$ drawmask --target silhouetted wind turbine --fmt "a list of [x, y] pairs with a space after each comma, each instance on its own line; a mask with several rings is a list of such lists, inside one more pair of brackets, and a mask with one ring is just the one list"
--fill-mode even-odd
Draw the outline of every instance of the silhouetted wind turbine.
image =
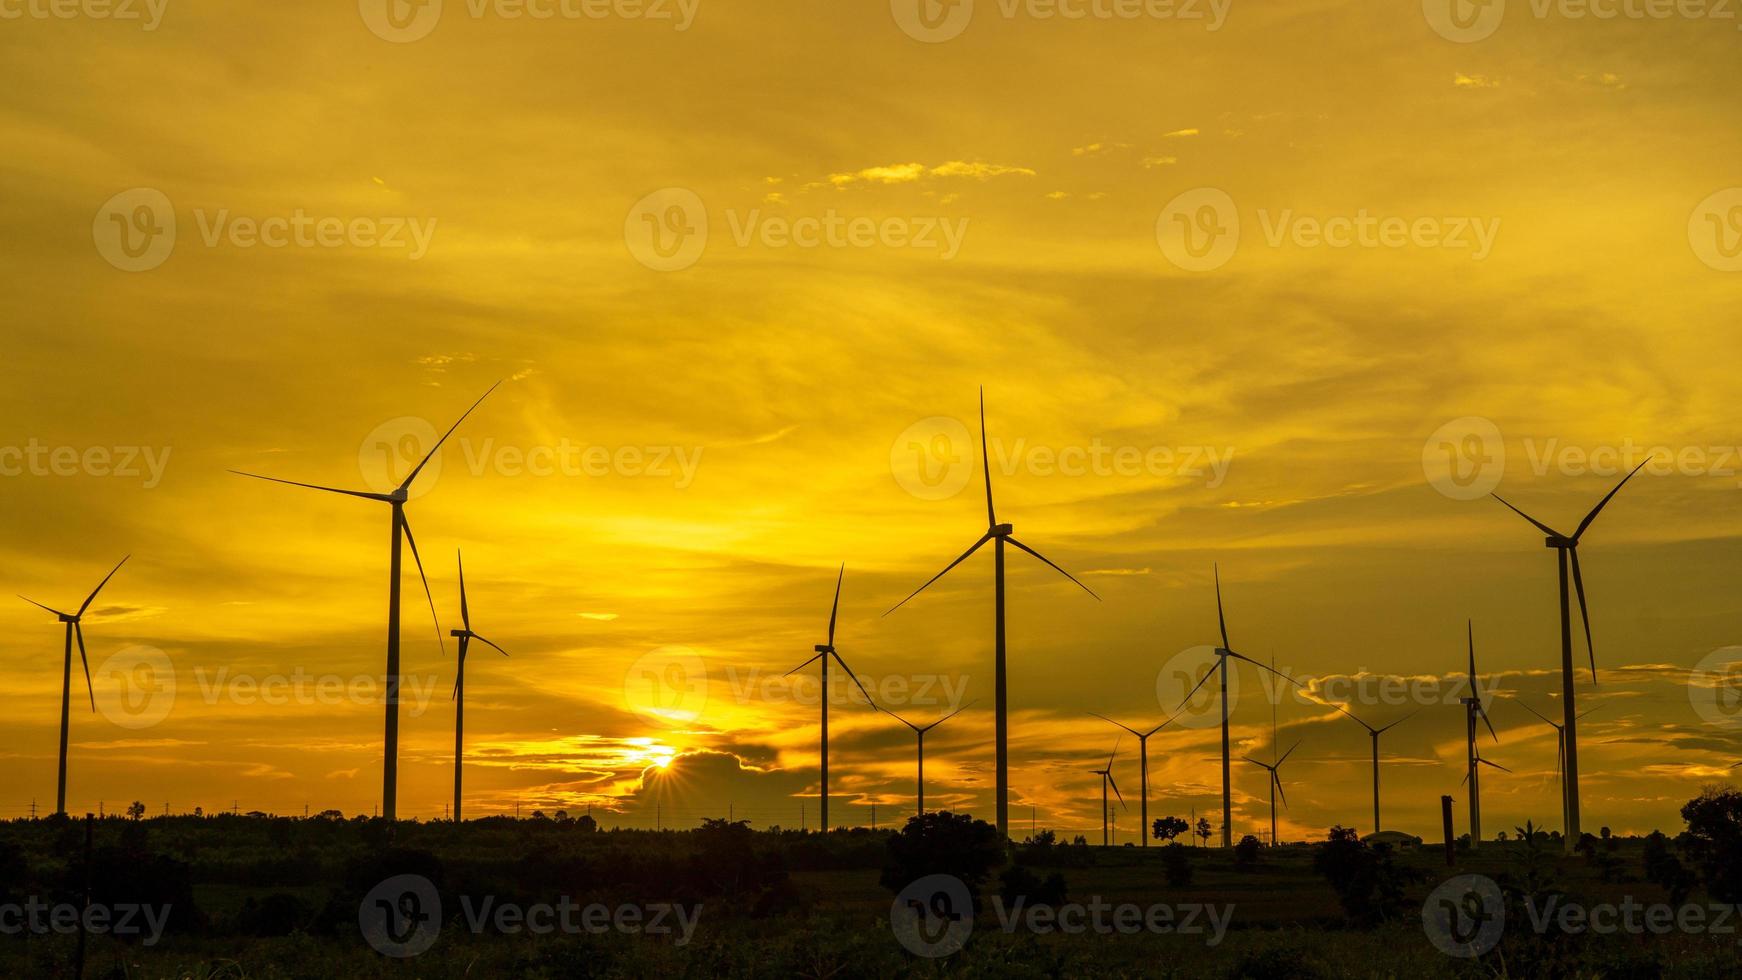
[[814, 646], [816, 655], [788, 672], [787, 676], [815, 662], [821, 661], [821, 693], [820, 828], [825, 834], [831, 829], [828, 820], [829, 789], [828, 784], [828, 726], [830, 658], [840, 665], [865, 696], [874, 710], [882, 710], [835, 650], [834, 640], [841, 586], [844, 575], [844, 563], [838, 575], [828, 630], [828, 643]]
[[1102, 777], [1102, 799], [1103, 847], [1110, 846], [1109, 829], [1109, 805], [1107, 797], [1108, 788], [1110, 785], [1122, 808], [1127, 808], [1112, 775], [1111, 767], [1117, 752], [1119, 738], [1116, 738], [1115, 746], [1104, 769], [1091, 770]]
[[917, 745], [916, 804], [916, 815], [924, 813], [923, 773], [924, 757], [924, 738], [926, 733], [977, 702], [976, 699], [935, 720], [924, 726], [917, 725], [887, 709], [882, 709], [915, 732]]
[[1169, 724], [1174, 718], [1169, 718], [1145, 732], [1140, 732], [1112, 719], [1094, 712], [1088, 712], [1093, 716], [1108, 722], [1132, 734], [1138, 739], [1140, 748], [1140, 814], [1142, 831], [1139, 835], [1141, 847], [1146, 847], [1150, 832], [1147, 810], [1147, 739]]
[[1299, 745], [1298, 740], [1281, 758], [1270, 764], [1266, 764], [1250, 757], [1242, 757], [1247, 761], [1268, 771], [1270, 776], [1271, 846], [1276, 846], [1277, 834], [1276, 802], [1280, 794], [1286, 808], [1286, 796], [1282, 792], [1279, 774], [1279, 767]]
[[456, 554], [459, 571], [462, 628], [450, 630], [450, 635], [457, 638], [458, 644], [456, 679], [453, 695], [456, 707], [453, 821], [457, 824], [461, 822], [463, 739], [463, 699], [464, 673], [469, 642], [474, 639], [496, 650], [504, 656], [508, 656], [507, 652], [498, 645], [473, 631], [470, 626], [469, 611], [463, 569], [463, 559], [457, 550]]
[[1635, 474], [1653, 459], [1649, 457], [1637, 466], [1591, 509], [1570, 536], [1563, 535], [1494, 494], [1495, 498], [1545, 534], [1545, 547], [1557, 549], [1559, 573], [1559, 600], [1562, 648], [1562, 690], [1564, 737], [1566, 744], [1564, 776], [1566, 823], [1564, 841], [1566, 852], [1572, 853], [1580, 836], [1580, 812], [1578, 778], [1576, 710], [1568, 577], [1569, 565], [1574, 588], [1577, 592], [1589, 653], [1593, 684], [1597, 681], [1588, 610], [1577, 550], [1580, 539], [1604, 507]]
[[1480, 785], [1478, 765], [1486, 765], [1508, 772], [1506, 768], [1482, 758], [1479, 753], [1476, 724], [1479, 718], [1489, 729], [1492, 737], [1498, 745], [1497, 734], [1481, 701], [1475, 666], [1473, 640], [1473, 622], [1466, 622], [1469, 648], [1468, 672], [1469, 696], [1459, 699], [1466, 708], [1467, 772], [1464, 781], [1470, 785], [1470, 800], [1471, 850], [1477, 849], [1480, 842]]
[[425, 589], [440, 646], [445, 650], [433, 599], [404, 510], [411, 486], [428, 462], [464, 420], [502, 382], [498, 381], [467, 409], [396, 488], [389, 493], [349, 490], [305, 483], [234, 470], [236, 474], [264, 480], [387, 503], [391, 507], [390, 582], [390, 600], [388, 614], [382, 816], [390, 823], [396, 819], [396, 790], [400, 675], [399, 662], [399, 639], [401, 556], [401, 537], [409, 545]]
[[1210, 677], [1220, 674], [1220, 693], [1222, 765], [1222, 799], [1224, 819], [1223, 833], [1224, 847], [1232, 847], [1230, 737], [1227, 692], [1229, 658], [1238, 659], [1270, 672], [1298, 687], [1302, 686], [1299, 682], [1267, 665], [1232, 650], [1229, 643], [1219, 584], [1219, 565], [1213, 569], [1215, 576], [1218, 620], [1222, 645], [1214, 651], [1218, 661], [1190, 691], [1175, 710], [1176, 716]]
[[[1513, 699], [1521, 706], [1554, 729], [1557, 735], [1557, 781], [1562, 794], [1563, 812], [1563, 834], [1565, 829], [1566, 809], [1565, 781], [1566, 735], [1564, 727], [1561, 723], [1554, 722], [1521, 700]], [[1577, 717], [1582, 719], [1603, 706], [1600, 704], [1579, 713]]]
[[1373, 821], [1375, 834], [1383, 829], [1380, 820], [1380, 769], [1379, 736], [1413, 717], [1418, 711], [1413, 711], [1398, 720], [1379, 728], [1375, 728], [1351, 712], [1337, 706], [1345, 715], [1367, 730], [1371, 739], [1373, 796]]
[[65, 650], [64, 654], [56, 814], [65, 814], [67, 768], [70, 722], [71, 654], [76, 639], [85, 675], [92, 711], [96, 711], [86, 650], [82, 635], [81, 619], [97, 595], [130, 556], [124, 557], [85, 599], [76, 613], [68, 614], [20, 595], [21, 599], [56, 615], [65, 626]]
[[986, 438], [983, 387], [980, 393], [980, 416], [982, 443], [983, 474], [985, 481], [988, 528], [980, 538], [961, 555], [913, 593], [886, 612], [885, 616], [899, 608], [964, 561], [989, 541], [994, 542], [995, 642], [995, 753], [996, 757], [995, 808], [996, 824], [1000, 837], [1008, 838], [1007, 804], [1008, 800], [1008, 754], [1007, 733], [1008, 711], [1006, 686], [1005, 549], [1006, 543], [1036, 558], [1063, 575], [1099, 601], [1099, 596], [1048, 558], [1014, 538], [1012, 523], [998, 523], [994, 510]]

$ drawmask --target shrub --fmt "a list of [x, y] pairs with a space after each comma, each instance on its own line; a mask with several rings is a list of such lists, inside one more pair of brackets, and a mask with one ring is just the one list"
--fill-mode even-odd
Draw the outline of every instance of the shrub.
[[1262, 849], [1261, 843], [1254, 835], [1245, 835], [1234, 847], [1235, 867], [1244, 870], [1250, 870], [1256, 866]]
[[1709, 786], [1682, 808], [1681, 815], [1687, 823], [1687, 830], [1682, 840], [1685, 850], [1695, 862], [1707, 891], [1715, 901], [1726, 903], [1742, 902], [1742, 791], [1729, 787]]
[[1192, 883], [1193, 871], [1188, 855], [1189, 848], [1176, 842], [1168, 845], [1162, 849], [1164, 871], [1168, 885], [1176, 887], [1186, 887]]
[[886, 861], [879, 883], [893, 892], [898, 892], [912, 882], [931, 874], [950, 874], [962, 881], [976, 899], [992, 870], [1004, 862], [1004, 851], [996, 827], [966, 815], [943, 811], [923, 814], [909, 819], [900, 832], [888, 839]]

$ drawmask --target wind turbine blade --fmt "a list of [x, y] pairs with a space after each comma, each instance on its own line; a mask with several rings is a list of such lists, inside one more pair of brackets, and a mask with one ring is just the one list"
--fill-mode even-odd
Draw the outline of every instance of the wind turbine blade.
[[996, 525], [996, 520], [990, 479], [989, 462], [989, 454], [987, 450], [987, 445], [983, 385], [979, 390], [980, 431], [981, 431], [983, 472], [988, 513], [988, 529]]
[[828, 635], [828, 643], [832, 647], [834, 643], [839, 601], [844, 573], [844, 562], [838, 573], [837, 583], [829, 622]]
[[1269, 672], [1304, 690], [1305, 686], [1287, 674], [1254, 659], [1227, 649], [1226, 655], [1244, 661]]
[[1470, 773], [1467, 768], [1464, 777], [1460, 782], [1460, 787], [1468, 783], [1470, 777]]
[[475, 633], [471, 633], [471, 638], [493, 648], [506, 657], [508, 655], [507, 651], [502, 648], [498, 645], [484, 637]]
[[121, 560], [90, 594], [79, 608], [77, 615], [82, 615], [87, 609], [100, 591], [127, 560], [131, 555], [127, 555]]
[[1396, 721], [1384, 726], [1377, 730], [1374, 734], [1381, 734], [1386, 731], [1401, 724], [1418, 714], [1421, 709], [1417, 708]]
[[1298, 748], [1301, 743], [1298, 740], [1290, 749], [1285, 752], [1281, 758], [1274, 764], [1274, 768], [1279, 768], [1282, 763]]
[[1110, 768], [1106, 774], [1106, 778], [1122, 808], [1127, 808], [1117, 785], [1116, 781], [1113, 777]]
[[885, 713], [889, 715], [902, 723], [918, 734], [923, 734], [925, 729], [920, 727], [889, 709], [883, 709]]
[[1123, 735], [1116, 737], [1115, 746], [1110, 754], [1108, 762], [1109, 771], [1117, 754], [1117, 750]]
[[1541, 720], [1557, 730], [1559, 730], [1561, 726], [1536, 710], [1527, 703], [1522, 701], [1516, 701], [1517, 704], [1537, 717]]
[[52, 613], [58, 616], [67, 616], [67, 614], [21, 595], [17, 595], [17, 597], [29, 603]]
[[1550, 537], [1561, 537], [1556, 531], [1527, 514], [1496, 494], [1491, 494], [1494, 498], [1526, 520]]
[[445, 441], [485, 398], [503, 382], [499, 381], [494, 384], [472, 404], [435, 444], [398, 487], [400, 491], [408, 490], [418, 475]]
[[989, 531], [979, 539], [960, 556], [907, 597], [882, 615], [886, 616], [902, 606], [965, 560], [992, 538]]
[[1580, 523], [1571, 538], [1575, 544], [1606, 505], [1627, 482], [1645, 466], [1652, 461], [1654, 457], [1648, 457], [1625, 476], [1586, 516]]
[[1216, 672], [1218, 665], [1211, 665], [1205, 674], [1189, 692], [1182, 701], [1180, 705], [1174, 709], [1176, 713], [1187, 704], [1191, 701], [1191, 699]]
[[838, 653], [833, 653], [833, 658], [849, 676], [867, 699], [868, 704], [876, 710], [882, 710], [881, 708], [841, 657]]
[[1221, 593], [1219, 583], [1219, 564], [1214, 564], [1213, 569], [1215, 580], [1215, 586], [1219, 629], [1222, 641], [1222, 647], [1227, 650], [1230, 646], [1226, 626]]
[[282, 479], [236, 470], [229, 470], [231, 473], [257, 479], [321, 491], [329, 492], [385, 502], [391, 502], [391, 497], [384, 494], [370, 492], [349, 490]]
[[1090, 595], [1099, 601], [1100, 597], [1080, 581], [1043, 555], [1011, 536], [1006, 538], [1010, 544], [1040, 560], [1077, 585]]
[[1487, 765], [1505, 772], [1511, 773], [1511, 770], [1499, 764], [1490, 761], [1484, 758], [1478, 756], [1476, 760], [1479, 764]]
[[1486, 711], [1478, 704], [1476, 708], [1478, 716], [1488, 728], [1495, 743], [1498, 744], [1498, 736], [1490, 720]]
[[1154, 727], [1148, 731], [1139, 735], [1140, 738], [1147, 738], [1158, 732], [1175, 720], [1179, 716], [1175, 715], [1166, 719], [1160, 724]]
[[1087, 712], [1087, 714], [1108, 722], [1136, 736], [1141, 736], [1136, 730], [1105, 716], [1095, 712]]
[[1577, 550], [1569, 548], [1572, 573], [1587, 641], [1587, 647], [1590, 659], [1590, 667], [1594, 686], [1597, 682], [1594, 658], [1594, 648], [1589, 620], [1588, 609]]
[[459, 581], [462, 615], [462, 623], [464, 628], [469, 631], [470, 629], [469, 613], [463, 568], [463, 557], [458, 550], [456, 551], [459, 573]]
[[412, 531], [408, 521], [401, 508], [400, 525], [404, 532], [425, 590], [439, 647], [445, 656], [445, 643], [433, 599], [433, 595], [426, 577]]
[[91, 681], [85, 645], [82, 635], [82, 629], [79, 623], [75, 620], [73, 627], [87, 683], [87, 688], [93, 713], [95, 712], [94, 693], [94, 688]]
[[1286, 810], [1288, 807], [1286, 796], [1280, 778], [1277, 772], [1273, 769], [1271, 773], [1272, 780], [1281, 801]]
[[1242, 760], [1268, 770], [1271, 767], [1267, 764], [1263, 763], [1248, 756], [1243, 756]]
[[1576, 715], [1574, 719], [1581, 719], [1590, 714], [1606, 706], [1604, 703], [1599, 703]]
[[807, 667], [825, 655], [822, 653], [817, 653], [813, 657], [788, 671], [784, 676], [789, 676], [794, 673]]
[[922, 732], [934, 728], [977, 703], [979, 699], [975, 699], [957, 708], [948, 714], [931, 722], [922, 729], [916, 729]]

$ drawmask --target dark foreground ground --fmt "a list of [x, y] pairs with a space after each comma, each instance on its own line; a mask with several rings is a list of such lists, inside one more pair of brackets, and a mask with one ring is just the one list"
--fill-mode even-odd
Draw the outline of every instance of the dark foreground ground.
[[[1448, 869], [1439, 848], [1396, 851], [1385, 864], [1358, 853], [1340, 881], [1357, 898], [1352, 911], [1314, 860], [1323, 844], [1249, 850], [1246, 859], [1221, 849], [1093, 848], [1068, 846], [996, 848], [980, 888], [979, 912], [960, 952], [932, 958], [903, 946], [891, 921], [916, 921], [881, 880], [913, 877], [890, 846], [890, 831], [757, 832], [732, 824], [685, 832], [593, 831], [574, 821], [488, 819], [466, 824], [402, 824], [391, 833], [377, 821], [224, 817], [97, 821], [87, 866], [82, 822], [15, 821], [0, 828], [0, 977], [73, 977], [79, 930], [52, 928], [53, 905], [82, 909], [87, 877], [93, 903], [119, 918], [130, 904], [157, 908], [162, 937], [89, 935], [84, 976], [141, 978], [488, 977], [924, 977], [1713, 977], [1742, 975], [1737, 922], [1717, 923], [1708, 889], [1692, 879], [1678, 896], [1648, 878], [1642, 840], [1603, 842], [1587, 856], [1564, 857], [1554, 841], [1489, 843]], [[1496, 943], [1480, 956], [1458, 959], [1435, 948], [1422, 911], [1435, 887], [1457, 874], [1483, 874], [1504, 892], [1505, 920]], [[1604, 935], [1534, 922], [1525, 901], [1588, 909], [1641, 907], [1634, 932], [1621, 919]], [[1049, 906], [1040, 923], [1001, 923], [996, 902], [1006, 894]], [[1701, 907], [1704, 924], [1650, 928], [1644, 907]], [[951, 839], [920, 860], [944, 868], [972, 867], [975, 844]], [[542, 903], [555, 907], [566, 897], [573, 907], [570, 931], [529, 932]], [[407, 913], [431, 940], [421, 953], [396, 941], [426, 935], [387, 924], [392, 907]], [[394, 881], [406, 874], [430, 882], [433, 894], [406, 903]], [[1047, 931], [1053, 912], [1073, 904], [1082, 932]], [[33, 899], [45, 907], [37, 930], [17, 910]], [[384, 955], [363, 933], [371, 920], [392, 954]], [[930, 920], [921, 938], [937, 939], [948, 918]], [[694, 925], [686, 942], [672, 906]], [[670, 932], [648, 934], [656, 915]]]

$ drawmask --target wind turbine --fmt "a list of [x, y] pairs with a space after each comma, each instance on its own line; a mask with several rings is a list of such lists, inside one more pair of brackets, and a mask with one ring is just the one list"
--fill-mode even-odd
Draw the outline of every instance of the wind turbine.
[[923, 771], [924, 761], [924, 738], [926, 733], [977, 702], [976, 699], [939, 718], [924, 726], [916, 725], [892, 711], [883, 710], [915, 732], [917, 745], [916, 804], [916, 815], [924, 813]]
[[1267, 665], [1232, 650], [1229, 643], [1219, 584], [1219, 566], [1214, 569], [1219, 627], [1222, 645], [1213, 651], [1219, 660], [1190, 691], [1175, 710], [1176, 715], [1212, 676], [1220, 674], [1220, 693], [1222, 764], [1222, 801], [1224, 818], [1223, 833], [1224, 847], [1232, 847], [1230, 737], [1227, 692], [1229, 658], [1238, 659], [1268, 671], [1298, 687], [1302, 686], [1299, 682]]
[[1168, 725], [1174, 718], [1169, 718], [1145, 732], [1140, 732], [1112, 719], [1094, 712], [1088, 712], [1093, 716], [1110, 723], [1132, 734], [1138, 739], [1140, 750], [1140, 811], [1142, 832], [1139, 834], [1141, 847], [1146, 847], [1150, 831], [1147, 809], [1147, 777], [1148, 773], [1147, 758], [1147, 739]]
[[1371, 742], [1373, 797], [1373, 824], [1375, 834], [1383, 829], [1380, 820], [1380, 769], [1379, 736], [1413, 717], [1419, 710], [1411, 712], [1398, 720], [1379, 728], [1375, 728], [1351, 712], [1338, 706], [1345, 715], [1363, 727], [1368, 732]]
[[814, 646], [815, 656], [787, 672], [787, 676], [817, 661], [821, 660], [821, 746], [820, 826], [823, 833], [829, 832], [828, 811], [829, 794], [828, 783], [828, 726], [830, 658], [840, 665], [865, 696], [874, 710], [882, 710], [835, 650], [834, 639], [841, 585], [845, 570], [842, 564], [838, 577], [828, 629], [828, 643]]
[[1127, 808], [1112, 775], [1111, 767], [1118, 748], [1118, 738], [1104, 768], [1092, 771], [1102, 777], [1102, 799], [1103, 847], [1110, 847], [1109, 832], [1109, 805], [1107, 797], [1108, 788], [1110, 785], [1122, 808]]
[[1271, 846], [1276, 846], [1277, 836], [1276, 803], [1280, 794], [1286, 808], [1286, 797], [1282, 790], [1279, 775], [1279, 768], [1299, 745], [1298, 740], [1281, 758], [1270, 764], [1266, 764], [1248, 756], [1243, 759], [1266, 770], [1270, 774]]
[[1479, 718], [1487, 726], [1494, 741], [1498, 744], [1498, 738], [1480, 698], [1477, 684], [1473, 642], [1473, 622], [1467, 622], [1469, 650], [1468, 672], [1469, 696], [1459, 699], [1466, 708], [1467, 759], [1467, 772], [1464, 781], [1470, 785], [1470, 800], [1471, 850], [1477, 850], [1480, 842], [1480, 812], [1479, 765], [1486, 765], [1507, 772], [1511, 770], [1482, 758], [1479, 753], [1476, 724]]
[[1563, 724], [1566, 747], [1564, 773], [1566, 824], [1564, 842], [1567, 853], [1572, 853], [1580, 836], [1580, 807], [1579, 803], [1575, 690], [1575, 674], [1572, 658], [1572, 633], [1568, 584], [1569, 565], [1574, 588], [1577, 592], [1590, 658], [1590, 666], [1594, 685], [1596, 681], [1594, 653], [1587, 606], [1577, 550], [1580, 539], [1604, 507], [1635, 474], [1653, 459], [1649, 457], [1637, 466], [1591, 509], [1570, 536], [1564, 535], [1535, 519], [1496, 494], [1495, 498], [1545, 534], [1545, 546], [1557, 550], [1559, 574], [1559, 606], [1561, 631]]
[[61, 702], [59, 757], [56, 814], [65, 814], [70, 716], [71, 652], [76, 639], [85, 675], [92, 708], [95, 712], [94, 693], [90, 679], [88, 659], [82, 635], [81, 619], [97, 595], [130, 556], [123, 558], [86, 598], [75, 613], [66, 613], [20, 595], [21, 599], [56, 615], [65, 628], [65, 649], [63, 667], [63, 690]]
[[988, 527], [981, 537], [961, 555], [914, 592], [883, 615], [892, 613], [964, 561], [988, 542], [994, 542], [995, 644], [995, 753], [996, 757], [995, 808], [996, 825], [1001, 838], [1008, 838], [1007, 804], [1008, 800], [1008, 711], [1006, 681], [1005, 548], [1007, 543], [1039, 560], [1070, 580], [1099, 601], [1099, 596], [1051, 560], [1013, 537], [1013, 524], [998, 522], [994, 511], [986, 438], [983, 387], [980, 392], [980, 416], [982, 443], [983, 474], [985, 481]]
[[[1518, 704], [1554, 729], [1557, 734], [1557, 780], [1560, 784], [1563, 806], [1563, 832], [1566, 825], [1565, 820], [1567, 816], [1565, 786], [1566, 733], [1563, 725], [1551, 720], [1519, 699]], [[1582, 718], [1602, 707], [1601, 703], [1579, 713], [1577, 717]]]
[[401, 558], [401, 538], [409, 545], [425, 589], [439, 644], [445, 650], [433, 599], [404, 509], [413, 482], [445, 441], [465, 419], [502, 382], [498, 381], [467, 409], [400, 484], [389, 493], [349, 490], [305, 483], [234, 470], [230, 472], [248, 477], [387, 503], [391, 509], [391, 539], [389, 559], [389, 608], [388, 613], [382, 815], [390, 824], [396, 819], [396, 800], [399, 691], [400, 687], [399, 638]]
[[453, 696], [456, 706], [453, 820], [457, 824], [461, 822], [463, 738], [463, 698], [464, 672], [469, 642], [474, 639], [496, 650], [504, 656], [508, 656], [507, 652], [495, 643], [471, 630], [468, 605], [463, 572], [463, 559], [456, 551], [459, 570], [462, 628], [450, 630], [450, 635], [458, 639], [458, 647], [456, 680]]

